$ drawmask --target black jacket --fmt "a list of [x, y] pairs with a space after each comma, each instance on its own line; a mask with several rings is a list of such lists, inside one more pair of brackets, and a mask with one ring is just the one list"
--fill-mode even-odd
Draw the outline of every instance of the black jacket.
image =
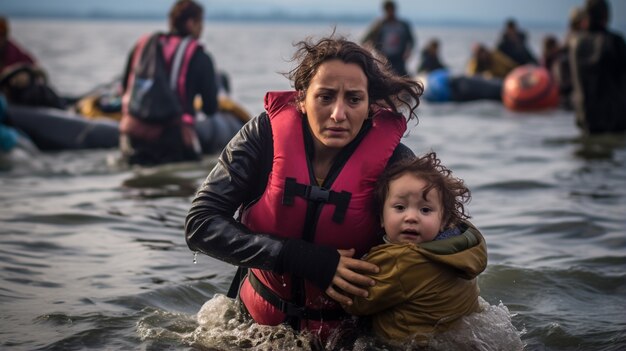
[[573, 36], [569, 43], [571, 71], [574, 88], [574, 97], [573, 101], [576, 112], [578, 125], [585, 131], [591, 134], [626, 131], [626, 43], [620, 35], [604, 30], [582, 31]]
[[[272, 132], [268, 116], [263, 113], [247, 123], [225, 148], [220, 156], [217, 164], [201, 186], [194, 199], [186, 219], [185, 227], [187, 244], [191, 250], [201, 252], [215, 258], [238, 266], [267, 270], [279, 273], [292, 273], [311, 281], [324, 290], [330, 285], [339, 261], [339, 255], [336, 248], [319, 246], [300, 239], [285, 239], [262, 233], [253, 233], [234, 218], [235, 213], [262, 195], [272, 166], [273, 154], [273, 143]], [[400, 159], [414, 156], [413, 152], [401, 143], [395, 150], [389, 163]]]

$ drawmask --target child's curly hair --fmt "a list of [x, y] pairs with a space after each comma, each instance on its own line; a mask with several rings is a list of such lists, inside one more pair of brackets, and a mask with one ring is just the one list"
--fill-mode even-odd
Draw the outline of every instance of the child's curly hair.
[[433, 189], [439, 191], [442, 200], [443, 212], [442, 222], [447, 229], [456, 225], [464, 219], [469, 219], [470, 217], [466, 210], [464, 205], [468, 203], [471, 199], [471, 192], [465, 185], [463, 180], [452, 176], [452, 171], [442, 165], [435, 152], [431, 152], [423, 156], [399, 161], [395, 163], [382, 173], [376, 184], [374, 196], [374, 202], [376, 213], [381, 214], [385, 200], [388, 194], [390, 182], [407, 173], [411, 174], [423, 180], [428, 184], [422, 196], [426, 197], [429, 191]]

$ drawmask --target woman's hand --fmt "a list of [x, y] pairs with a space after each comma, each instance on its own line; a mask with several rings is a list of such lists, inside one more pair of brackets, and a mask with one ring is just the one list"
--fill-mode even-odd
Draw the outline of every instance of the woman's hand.
[[340, 255], [340, 260], [331, 284], [325, 291], [328, 296], [343, 305], [351, 305], [352, 301], [351, 296], [357, 296], [368, 297], [368, 292], [367, 288], [375, 284], [374, 280], [366, 275], [371, 274], [378, 273], [379, 269], [377, 265], [358, 259], [352, 258], [355, 252], [354, 248], [348, 250], [337, 250]]

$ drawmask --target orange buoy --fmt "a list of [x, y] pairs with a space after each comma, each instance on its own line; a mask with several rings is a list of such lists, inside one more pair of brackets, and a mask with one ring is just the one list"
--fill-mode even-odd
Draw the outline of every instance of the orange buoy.
[[502, 100], [505, 106], [510, 109], [516, 111], [531, 111], [557, 107], [559, 103], [559, 92], [557, 84], [551, 76], [548, 70], [542, 67], [530, 65], [525, 65], [516, 68], [507, 75], [504, 81], [502, 96]]

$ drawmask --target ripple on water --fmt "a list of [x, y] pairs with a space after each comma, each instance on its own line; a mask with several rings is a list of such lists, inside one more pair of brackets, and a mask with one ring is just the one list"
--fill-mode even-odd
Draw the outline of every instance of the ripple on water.
[[11, 222], [20, 222], [31, 223], [48, 224], [68, 226], [79, 225], [89, 225], [101, 223], [109, 223], [118, 219], [111, 216], [94, 215], [81, 213], [53, 213], [45, 215], [32, 215], [34, 214], [17, 216], [6, 221]]
[[107, 314], [99, 312], [87, 313], [80, 315], [73, 315], [59, 312], [45, 314], [36, 318], [34, 323], [44, 327], [42, 331], [45, 336], [40, 340], [46, 340], [47, 344], [39, 349], [53, 350], [94, 349], [137, 349], [137, 337], [134, 333], [136, 319], [131, 315], [123, 314]]
[[[572, 349], [597, 349], [597, 345], [608, 343], [611, 339], [623, 332], [626, 322], [624, 318], [626, 310], [621, 304], [623, 294], [626, 290], [626, 276], [623, 272], [619, 274], [612, 272], [605, 273], [595, 268], [591, 270], [585, 267], [567, 268], [530, 268], [501, 265], [490, 265], [487, 271], [479, 277], [479, 285], [486, 299], [503, 301], [507, 306], [518, 312], [512, 322], [521, 330], [526, 326], [532, 325], [533, 329], [525, 330], [522, 336], [527, 345], [527, 349], [543, 348], [559, 350]], [[576, 316], [584, 316], [586, 322], [581, 324]]]
[[480, 186], [476, 187], [476, 190], [492, 190], [515, 191], [541, 190], [555, 187], [553, 185], [546, 182], [535, 181], [531, 180], [506, 180], [508, 181], [497, 182], [493, 182]]

